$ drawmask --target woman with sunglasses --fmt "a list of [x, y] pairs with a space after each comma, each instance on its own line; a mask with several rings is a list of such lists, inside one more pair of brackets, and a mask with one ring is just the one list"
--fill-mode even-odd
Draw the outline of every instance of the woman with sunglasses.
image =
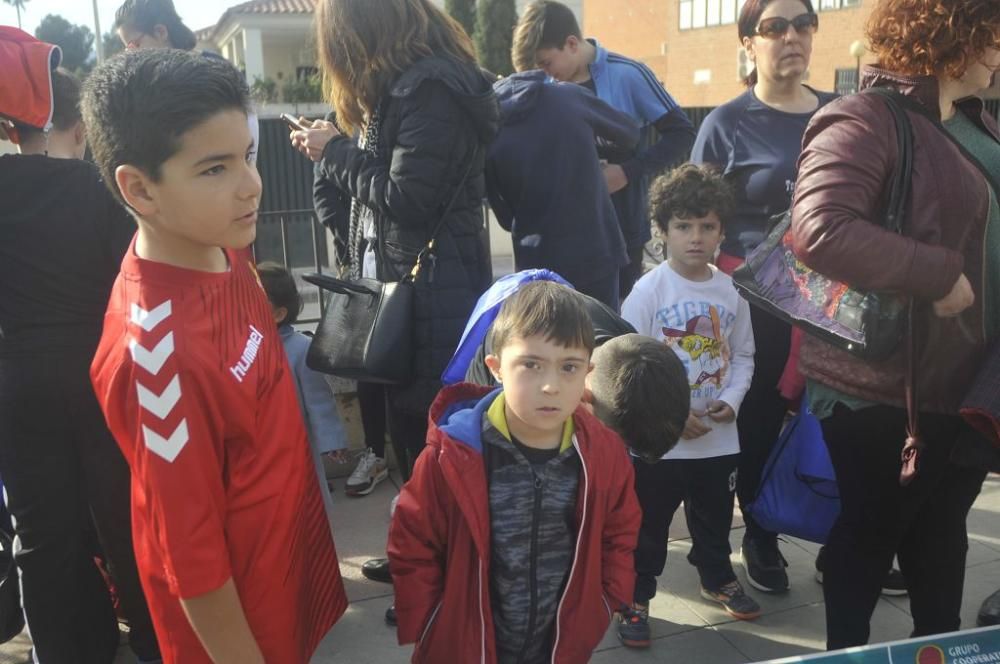
[[[1000, 134], [976, 93], [987, 86], [1000, 63], [1000, 4], [994, 0], [880, 0], [866, 24], [869, 47], [879, 66], [865, 68], [861, 87], [894, 90], [912, 126], [913, 167], [902, 235], [884, 228], [884, 209], [899, 157], [894, 119], [883, 96], [861, 93], [832, 102], [814, 117], [805, 134], [792, 213], [793, 250], [804, 264], [825, 275], [858, 288], [897, 293], [912, 299], [913, 337], [906, 335], [895, 355], [880, 361], [863, 360], [811, 336], [805, 336], [798, 362], [808, 381], [809, 404], [820, 421], [839, 484], [841, 512], [828, 538], [824, 588], [828, 649], [866, 644], [883, 574], [896, 554], [909, 592], [915, 637], [959, 630], [967, 549], [966, 518], [995, 454], [958, 415], [959, 406], [984, 360], [987, 346], [1000, 336], [1000, 218], [995, 187], [1000, 168]], [[918, 431], [908, 428], [907, 366], [912, 368]], [[905, 443], [907, 460], [915, 453], [916, 476], [901, 462]]]
[[[819, 92], [802, 83], [809, 66], [813, 37], [819, 25], [811, 0], [748, 0], [739, 15], [738, 37], [755, 68], [745, 80], [747, 91], [708, 114], [699, 131], [692, 153], [692, 162], [715, 164], [734, 187], [737, 207], [727, 227], [717, 265], [730, 274], [765, 237], [770, 217], [788, 209], [796, 179], [796, 165], [805, 128], [815, 112], [836, 97], [831, 93]], [[788, 402], [777, 389], [790, 352], [792, 327], [756, 307], [750, 308], [756, 347], [754, 378], [737, 417], [742, 451], [736, 488], [747, 526], [740, 553], [749, 584], [762, 592], [787, 592], [789, 584], [785, 561], [778, 548], [776, 535], [757, 524], [745, 507], [755, 499], [763, 468], [782, 427]]]

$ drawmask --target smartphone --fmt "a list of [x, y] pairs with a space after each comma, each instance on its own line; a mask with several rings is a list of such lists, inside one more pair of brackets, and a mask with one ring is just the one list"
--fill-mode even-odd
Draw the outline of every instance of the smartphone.
[[294, 130], [305, 130], [306, 128], [299, 124], [298, 120], [292, 115], [288, 113], [281, 113], [280, 118]]

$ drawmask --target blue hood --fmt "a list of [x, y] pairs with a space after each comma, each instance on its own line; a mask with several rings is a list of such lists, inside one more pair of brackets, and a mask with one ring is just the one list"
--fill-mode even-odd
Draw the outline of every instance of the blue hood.
[[547, 85], [546, 76], [541, 70], [534, 70], [510, 75], [494, 84], [494, 88], [500, 107], [500, 126], [514, 124], [530, 114], [537, 102], [542, 86]]
[[543, 269], [530, 269], [506, 275], [495, 282], [479, 299], [467, 322], [463, 335], [453, 356], [443, 373], [441, 380], [447, 386], [463, 381], [479, 346], [483, 343], [487, 332], [496, 318], [504, 301], [524, 285], [533, 281], [542, 280], [554, 281], [571, 288], [571, 284], [554, 272]]
[[448, 407], [438, 422], [437, 427], [450, 438], [459, 443], [464, 444], [478, 453], [482, 454], [482, 418], [493, 402], [502, 391], [499, 387], [477, 402], [474, 400], [458, 401]]

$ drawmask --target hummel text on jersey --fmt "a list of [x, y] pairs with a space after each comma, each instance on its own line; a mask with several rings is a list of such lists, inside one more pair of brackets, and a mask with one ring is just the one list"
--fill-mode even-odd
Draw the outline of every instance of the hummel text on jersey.
[[249, 325], [250, 335], [247, 340], [246, 345], [240, 359], [230, 370], [238, 382], [242, 382], [257, 356], [261, 344], [265, 336], [257, 329], [253, 325]]

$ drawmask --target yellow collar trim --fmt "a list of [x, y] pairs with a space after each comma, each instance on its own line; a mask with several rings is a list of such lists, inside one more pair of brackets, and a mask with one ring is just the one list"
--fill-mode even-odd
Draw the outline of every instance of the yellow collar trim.
[[[508, 440], [512, 439], [507, 422], [505, 411], [505, 396], [502, 390], [490, 406], [487, 412], [488, 421]], [[575, 430], [572, 416], [565, 421], [563, 428], [562, 438], [560, 446], [560, 453], [565, 451], [573, 446], [573, 437]]]

